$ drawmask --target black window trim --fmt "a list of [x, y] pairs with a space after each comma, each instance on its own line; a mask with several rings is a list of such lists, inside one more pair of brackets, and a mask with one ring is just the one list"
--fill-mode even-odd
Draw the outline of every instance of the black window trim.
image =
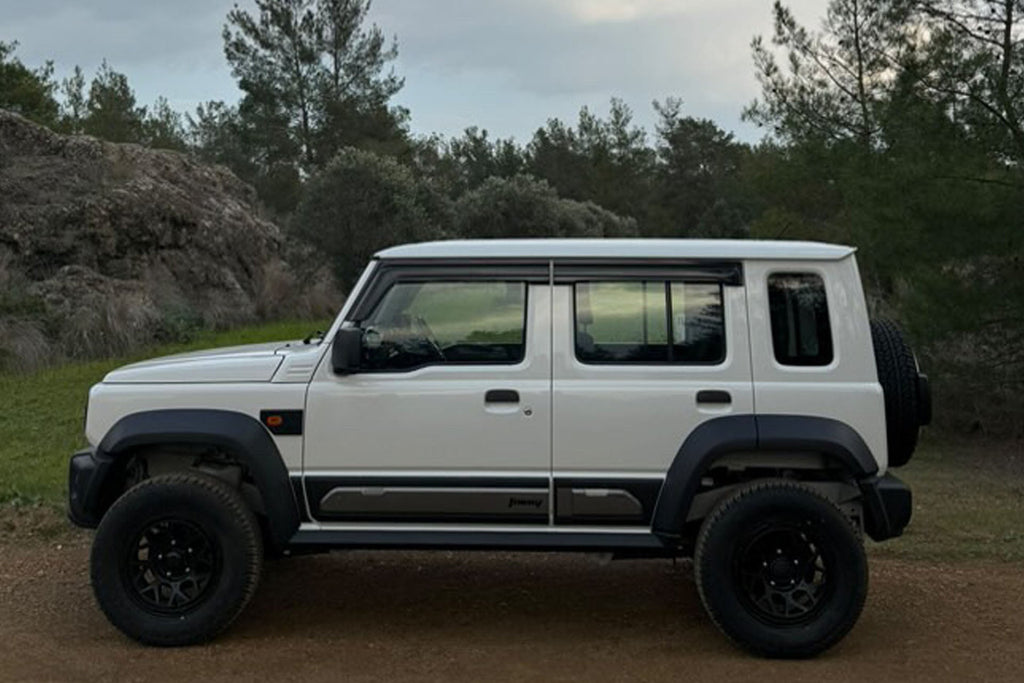
[[577, 340], [578, 326], [577, 322], [578, 316], [577, 306], [576, 285], [581, 283], [630, 282], [633, 278], [624, 278], [606, 277], [608, 278], [578, 280], [572, 283], [572, 336], [573, 356], [576, 361], [586, 366], [608, 366], [629, 367], [634, 366], [711, 367], [723, 365], [728, 358], [728, 331], [726, 321], [725, 283], [718, 282], [722, 309], [722, 351], [719, 358], [705, 361], [674, 361], [674, 324], [671, 306], [672, 301], [671, 288], [672, 283], [695, 284], [714, 284], [708, 281], [674, 278], [663, 281], [659, 279], [642, 281], [663, 282], [666, 294], [667, 340], [668, 351], [666, 360], [658, 361], [585, 360], [579, 357]]
[[[802, 372], [827, 370], [835, 364], [838, 358], [837, 347], [837, 338], [833, 324], [833, 317], [831, 308], [829, 304], [828, 279], [825, 273], [819, 270], [811, 269], [797, 270], [790, 268], [779, 270], [770, 270], [766, 273], [764, 282], [766, 302], [768, 306], [769, 341], [771, 348], [771, 356], [774, 363], [779, 367], [788, 370], [797, 369]], [[811, 276], [818, 278], [825, 298], [825, 310], [828, 322], [830, 350], [831, 354], [827, 363], [800, 363], [784, 362], [779, 359], [775, 346], [775, 340], [773, 323], [771, 315], [771, 291], [770, 282], [772, 277], [804, 277]]]
[[651, 281], [681, 281], [695, 283], [719, 283], [726, 286], [742, 286], [744, 281], [742, 262], [690, 259], [567, 259], [554, 259], [554, 284], [574, 284], [578, 282], [642, 280]]

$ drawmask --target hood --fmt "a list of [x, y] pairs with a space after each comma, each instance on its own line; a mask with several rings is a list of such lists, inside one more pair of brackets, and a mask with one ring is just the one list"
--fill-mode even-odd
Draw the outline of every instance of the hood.
[[271, 380], [285, 356], [296, 350], [311, 348], [300, 341], [255, 344], [221, 348], [171, 355], [125, 365], [107, 374], [103, 381], [107, 383], [165, 383], [266, 382]]

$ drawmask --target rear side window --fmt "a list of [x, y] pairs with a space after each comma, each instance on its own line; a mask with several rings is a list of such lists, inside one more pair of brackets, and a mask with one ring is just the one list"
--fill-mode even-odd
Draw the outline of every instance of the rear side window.
[[774, 355], [777, 362], [784, 365], [799, 366], [822, 366], [830, 364], [833, 359], [833, 345], [826, 294], [823, 280], [816, 274], [799, 273], [771, 274], [768, 279], [769, 304]]
[[707, 364], [721, 362], [726, 357], [721, 284], [654, 281], [608, 281], [604, 282], [582, 282], [575, 285], [576, 330], [575, 341], [577, 359], [587, 363], [637, 364], [652, 363]]

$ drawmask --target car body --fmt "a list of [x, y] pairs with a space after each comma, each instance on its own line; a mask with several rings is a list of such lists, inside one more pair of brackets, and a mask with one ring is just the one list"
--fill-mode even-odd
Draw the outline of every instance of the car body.
[[[280, 552], [352, 548], [492, 548], [602, 551], [625, 556], [690, 556], [699, 551], [702, 528], [721, 506], [764, 482], [798, 483], [796, 495], [824, 499], [858, 532], [880, 541], [900, 534], [911, 516], [910, 491], [890, 473], [891, 457], [894, 424], [926, 424], [927, 382], [914, 365], [898, 378], [914, 400], [894, 413], [866, 303], [853, 248], [819, 243], [733, 240], [607, 240], [452, 241], [400, 246], [376, 254], [323, 339], [196, 352], [136, 363], [113, 371], [90, 391], [85, 431], [90, 447], [71, 459], [68, 506], [72, 520], [85, 527], [99, 526], [124, 494], [145, 481], [185, 470], [208, 476], [236, 492], [262, 530], [262, 543]], [[827, 639], [818, 638], [813, 646], [783, 648], [775, 655], [813, 654]]]

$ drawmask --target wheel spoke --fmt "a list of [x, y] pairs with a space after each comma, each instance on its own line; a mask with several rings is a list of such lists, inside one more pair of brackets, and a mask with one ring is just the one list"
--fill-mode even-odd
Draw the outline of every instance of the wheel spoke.
[[828, 568], [818, 541], [813, 520], [799, 520], [779, 518], [766, 520], [753, 530], [740, 542], [734, 572], [734, 583], [754, 614], [770, 622], [784, 624], [802, 623], [816, 612], [822, 601], [828, 581]]
[[180, 614], [191, 609], [205, 599], [220, 563], [218, 550], [207, 535], [194, 523], [180, 519], [166, 519], [149, 524], [140, 531], [126, 558], [123, 571], [126, 584], [136, 601], [146, 610], [162, 614]]

